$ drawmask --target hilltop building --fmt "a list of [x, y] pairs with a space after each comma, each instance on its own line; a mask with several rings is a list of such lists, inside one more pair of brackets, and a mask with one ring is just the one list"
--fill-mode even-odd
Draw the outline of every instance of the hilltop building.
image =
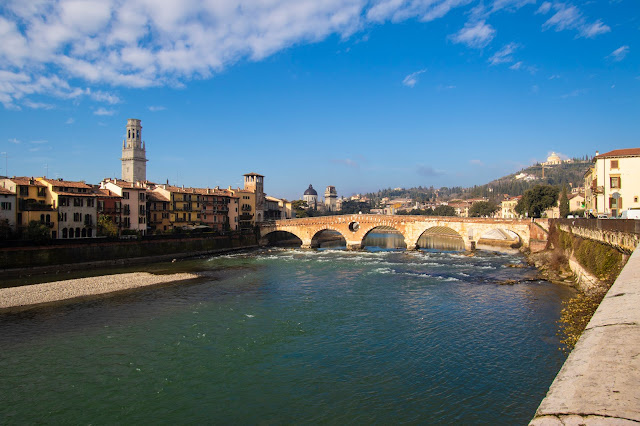
[[137, 119], [128, 119], [126, 129], [126, 138], [123, 142], [121, 163], [122, 161], [122, 180], [133, 183], [138, 181], [142, 182], [146, 181], [146, 154], [145, 143], [142, 139], [141, 130], [142, 132], [141, 120]]

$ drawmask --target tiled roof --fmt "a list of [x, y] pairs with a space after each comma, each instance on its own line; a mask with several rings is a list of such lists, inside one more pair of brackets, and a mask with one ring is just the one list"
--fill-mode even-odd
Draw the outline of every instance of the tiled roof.
[[14, 191], [13, 193], [11, 190], [1, 187], [0, 188], [0, 194], [7, 195], [16, 195]]
[[91, 189], [92, 187], [83, 182], [70, 181], [58, 180], [51, 179], [39, 178], [42, 182], [46, 182], [54, 187], [73, 188], [78, 188]]
[[131, 182], [126, 181], [119, 179], [112, 179], [109, 178], [102, 181], [106, 183], [111, 183], [121, 188], [135, 189], [139, 189], [144, 190], [147, 189], [141, 186], [136, 186], [136, 184]]
[[147, 195], [150, 201], [170, 202], [170, 199], [159, 192], [149, 191], [147, 191]]
[[96, 197], [96, 194], [92, 193], [77, 193], [73, 192], [57, 191], [54, 190], [53, 192], [59, 195], [65, 196], [78, 197]]
[[114, 192], [107, 189], [103, 189], [97, 188], [93, 190], [98, 197], [120, 198], [122, 198], [123, 197]]
[[640, 148], [629, 148], [627, 149], [620, 149], [607, 152], [608, 153], [601, 154], [595, 157], [596, 159], [603, 158], [613, 158], [617, 157], [636, 156], [640, 156]]
[[38, 181], [34, 178], [26, 177], [12, 177], [14, 178], [9, 178], [7, 179], [13, 181], [16, 185], [27, 186], [41, 186], [39, 187], [46, 186], [46, 185]]

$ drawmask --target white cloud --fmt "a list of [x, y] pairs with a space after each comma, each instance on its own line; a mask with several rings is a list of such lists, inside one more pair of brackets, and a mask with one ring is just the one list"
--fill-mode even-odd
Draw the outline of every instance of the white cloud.
[[541, 13], [546, 13], [552, 8], [556, 11], [542, 26], [543, 30], [554, 28], [555, 31], [574, 30], [578, 30], [578, 37], [592, 38], [600, 34], [606, 33], [610, 31], [610, 27], [604, 24], [599, 20], [593, 23], [588, 23], [580, 10], [576, 6], [563, 3], [555, 3], [551, 6], [546, 2], [537, 10]]
[[469, 163], [475, 165], [483, 167], [484, 165], [484, 164], [481, 160], [477, 159], [473, 159], [469, 161]]
[[93, 92], [87, 89], [90, 97], [96, 101], [101, 102], [105, 102], [111, 104], [117, 104], [121, 102], [120, 98], [118, 96], [111, 93], [101, 91], [97, 91]]
[[626, 56], [629, 50], [629, 46], [625, 45], [623, 45], [617, 49], [612, 52], [609, 56], [610, 57], [615, 61], [619, 61], [623, 60]]
[[512, 54], [519, 46], [517, 43], [512, 42], [506, 45], [501, 49], [492, 55], [489, 59], [490, 65], [495, 65], [503, 63], [509, 63], [514, 61]]
[[[0, 102], [7, 108], [20, 109], [22, 99], [35, 93], [64, 99], [88, 98], [113, 105], [121, 102], [117, 95], [93, 89], [97, 86], [141, 88], [155, 86], [179, 87], [192, 78], [207, 78], [244, 59], [260, 60], [274, 53], [300, 44], [318, 42], [334, 34], [344, 39], [377, 23], [417, 19], [424, 22], [442, 17], [455, 8], [468, 5], [475, 0], [267, 0], [209, 1], [189, 0], [177, 1], [129, 0], [125, 3], [120, 0], [4, 0], [0, 19]], [[452, 38], [457, 42], [474, 47], [484, 47], [493, 37], [496, 31], [485, 23], [474, 20], [477, 24], [467, 26]], [[494, 7], [499, 9], [519, 7], [534, 0], [495, 0]]]
[[14, 144], [21, 144], [21, 141], [16, 138], [11, 138], [7, 140], [9, 141], [7, 142]]
[[489, 44], [494, 37], [496, 32], [489, 24], [486, 24], [484, 20], [473, 23], [468, 23], [457, 33], [451, 36], [451, 39], [456, 43], [461, 43], [473, 48], [482, 48]]
[[421, 70], [417, 71], [408, 75], [403, 79], [402, 84], [405, 86], [413, 88], [417, 83], [418, 81], [418, 76], [423, 73], [426, 72], [426, 68]]
[[104, 108], [101, 107], [94, 111], [94, 115], [103, 116], [111, 116], [115, 114], [115, 111], [113, 110], [108, 110]]
[[166, 110], [167, 109], [163, 106], [150, 106], [148, 107], [149, 111], [154, 112]]
[[543, 2], [536, 12], [536, 14], [547, 14], [551, 9], [552, 4], [548, 1], [544, 1], [546, 2]]
[[519, 61], [510, 66], [509, 69], [514, 70], [518, 70], [522, 67], [523, 63], [522, 61]]
[[611, 30], [609, 26], [605, 25], [599, 20], [592, 24], [585, 24], [580, 30], [581, 35], [588, 38], [592, 38], [597, 35], [609, 32]]
[[71, 125], [69, 124], [73, 124], [75, 121], [75, 119], [74, 118], [68, 118], [65, 123], [66, 124]]
[[561, 96], [562, 99], [565, 99], [579, 96], [587, 93], [589, 91], [586, 89], [577, 89], [570, 92]]
[[21, 103], [25, 106], [32, 109], [42, 109], [49, 110], [54, 108], [54, 105], [45, 103], [31, 101], [31, 100], [26, 99]]

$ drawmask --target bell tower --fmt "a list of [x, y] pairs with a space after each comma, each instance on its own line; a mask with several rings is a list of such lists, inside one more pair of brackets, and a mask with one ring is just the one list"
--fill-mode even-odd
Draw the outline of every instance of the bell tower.
[[126, 137], [123, 141], [121, 163], [122, 161], [122, 180], [134, 183], [138, 181], [146, 181], [146, 153], [145, 144], [142, 140], [141, 133], [142, 128], [140, 119], [128, 119], [126, 129]]

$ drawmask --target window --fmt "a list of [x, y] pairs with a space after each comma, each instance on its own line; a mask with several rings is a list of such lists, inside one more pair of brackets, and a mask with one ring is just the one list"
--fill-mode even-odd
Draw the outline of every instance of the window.
[[82, 207], [84, 205], [83, 200], [84, 199], [80, 198], [74, 197], [73, 201], [74, 199], [73, 205], [77, 207]]
[[619, 160], [611, 160], [610, 164], [610, 168], [613, 169], [618, 169], [619, 167]]
[[145, 201], [145, 193], [141, 192], [139, 195], [139, 200], [141, 201]]
[[95, 205], [95, 199], [91, 198], [89, 198], [85, 201], [87, 201], [87, 207], [94, 207]]
[[103, 212], [105, 208], [105, 205], [103, 200], [99, 200], [98, 202], [98, 206], [97, 210], [100, 212]]
[[80, 222], [82, 220], [82, 216], [81, 213], [76, 212], [75, 214], [74, 212], [74, 216], [73, 221], [76, 222]]
[[[12, 208], [12, 203], [10, 202], [4, 202], [0, 203], [0, 209], [3, 210], [11, 210]], [[637, 198], [636, 196], [636, 200], [637, 202]]]
[[91, 226], [93, 224], [92, 217], [90, 214], [86, 214], [84, 220], [84, 224], [87, 226]]
[[69, 202], [69, 198], [65, 197], [59, 197], [59, 200], [60, 206], [69, 206], [70, 204]]
[[45, 197], [46, 195], [46, 188], [42, 187], [39, 187], [37, 191], [38, 196], [41, 197]]
[[638, 201], [638, 196], [634, 196], [634, 203], [637, 203]]
[[621, 178], [618, 176], [611, 176], [610, 179], [610, 187], [613, 188], [621, 188]]
[[129, 192], [125, 191], [123, 191], [122, 197], [125, 199], [129, 199]]
[[20, 191], [19, 191], [21, 196], [29, 196], [29, 187], [27, 186], [20, 186]]

